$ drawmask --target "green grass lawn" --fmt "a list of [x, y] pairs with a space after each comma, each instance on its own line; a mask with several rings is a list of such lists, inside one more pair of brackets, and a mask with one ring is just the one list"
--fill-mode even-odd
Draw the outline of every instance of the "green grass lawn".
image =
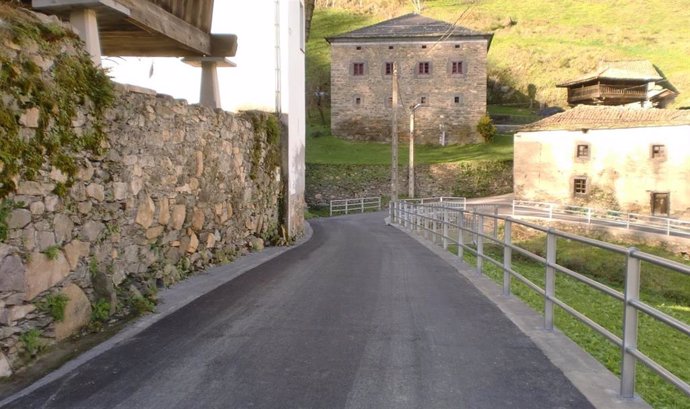
[[[690, 339], [640, 312], [638, 345], [641, 351], [686, 381], [690, 381]], [[683, 322], [690, 323], [690, 277], [643, 263], [641, 297], [645, 302]], [[557, 273], [556, 294], [560, 299], [614, 333], [622, 336], [622, 303], [564, 274]], [[623, 285], [624, 257], [559, 238], [557, 245], [560, 265], [566, 266], [620, 291]], [[620, 350], [603, 337], [556, 306], [555, 326], [593, 356], [615, 374], [620, 375]], [[655, 408], [690, 408], [690, 398], [639, 363], [637, 367], [636, 391]], [[544, 266], [514, 252], [512, 268], [543, 289], [544, 281]], [[512, 293], [538, 312], [543, 313], [543, 298], [513, 277], [511, 288]], [[521, 242], [519, 246], [543, 255], [544, 237]], [[496, 282], [502, 284], [502, 270], [485, 261], [483, 273]], [[688, 264], [687, 260], [677, 257], [663, 249], [642, 247], [647, 252]], [[495, 260], [502, 261], [502, 250], [496, 246], [486, 245], [485, 252]], [[476, 265], [476, 258], [466, 251], [463, 260], [471, 265]]]
[[[306, 142], [306, 162], [318, 164], [362, 164], [373, 165], [378, 164], [385, 165], [391, 163], [391, 144], [371, 142], [349, 141], [333, 137], [326, 130], [322, 130], [323, 136], [308, 136]], [[488, 160], [511, 160], [513, 156], [513, 136], [508, 134], [499, 134], [491, 144], [453, 145], [445, 147], [431, 145], [415, 145], [415, 164], [445, 163], [463, 161]], [[402, 166], [408, 163], [409, 148], [407, 142], [402, 142], [399, 149], [399, 162]], [[314, 128], [307, 134], [313, 135]]]

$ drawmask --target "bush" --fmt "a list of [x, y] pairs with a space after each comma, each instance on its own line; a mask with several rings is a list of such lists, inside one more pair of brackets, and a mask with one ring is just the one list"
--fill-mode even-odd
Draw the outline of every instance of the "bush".
[[54, 320], [59, 322], [63, 320], [66, 306], [70, 299], [65, 295], [60, 293], [58, 294], [53, 294], [46, 296], [46, 298], [37, 304], [38, 309], [42, 312], [49, 314]]
[[492, 142], [497, 133], [497, 130], [490, 117], [486, 114], [481, 117], [477, 125], [477, 130], [482, 136], [485, 142], [488, 143]]

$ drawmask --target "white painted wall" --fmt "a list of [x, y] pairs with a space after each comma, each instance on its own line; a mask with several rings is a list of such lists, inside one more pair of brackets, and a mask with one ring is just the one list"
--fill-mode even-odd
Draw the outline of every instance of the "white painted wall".
[[[224, 110], [233, 111], [255, 109], [271, 112], [275, 112], [276, 70], [276, 46], [275, 23], [276, 0], [255, 0], [238, 3], [225, 0], [215, 2], [212, 33], [232, 33], [238, 36], [237, 56], [230, 59], [237, 64], [237, 68], [221, 68], [218, 73], [222, 106]], [[289, 137], [287, 143], [287, 169], [288, 211], [288, 228], [291, 236], [302, 231], [303, 218], [305, 123], [305, 88], [304, 51], [300, 44], [304, 26], [300, 9], [303, 0], [280, 0], [281, 89], [282, 93], [281, 113], [288, 114]], [[198, 103], [201, 70], [183, 63], [177, 58], [164, 58], [110, 57], [104, 59], [103, 66], [109, 69], [114, 81], [150, 88], [162, 93], [194, 103]]]
[[[650, 213], [650, 195], [654, 192], [670, 192], [671, 215], [690, 217], [690, 134], [690, 126], [668, 126], [619, 129], [609, 129], [581, 131], [554, 131], [520, 132], [514, 136], [514, 180], [516, 198], [521, 199], [574, 203], [577, 198], [572, 193], [572, 178], [582, 176], [587, 177], [589, 185], [612, 191], [624, 211]], [[651, 159], [651, 145], [666, 145], [666, 160]], [[590, 158], [586, 160], [576, 159], [576, 148], [578, 144], [590, 144]]]

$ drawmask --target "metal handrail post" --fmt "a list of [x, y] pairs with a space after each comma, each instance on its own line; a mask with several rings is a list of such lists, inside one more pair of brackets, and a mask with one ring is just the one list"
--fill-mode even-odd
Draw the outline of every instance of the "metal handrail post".
[[428, 208], [425, 208], [425, 215], [424, 220], [425, 226], [425, 237], [428, 241], [429, 240], [430, 234], [430, 216], [431, 212], [430, 207], [426, 207]]
[[364, 213], [364, 198], [361, 198], [360, 201], [360, 207], [361, 213]]
[[546, 247], [546, 258], [545, 281], [544, 315], [545, 329], [551, 331], [554, 327], [554, 304], [550, 297], [555, 299], [555, 268], [550, 265], [556, 264], [556, 248], [557, 238], [552, 227], [550, 228], [547, 234]]
[[333, 214], [333, 201], [330, 201], [329, 204], [329, 216], [332, 216]]
[[587, 224], [591, 224], [592, 209], [590, 208], [588, 208], [587, 211]]
[[621, 397], [628, 399], [634, 398], [635, 385], [636, 357], [630, 352], [637, 349], [638, 327], [638, 311], [631, 303], [639, 300], [641, 260], [634, 257], [635, 248], [630, 248], [626, 257], [626, 271], [624, 295], [625, 302], [624, 307], [623, 338], [621, 350], [622, 354], [621, 367]]
[[512, 269], [512, 248], [510, 247], [512, 244], [512, 222], [510, 219], [506, 219], [504, 224], [504, 228], [503, 269], [503, 295], [508, 297], [511, 293], [511, 275], [509, 271]]
[[483, 250], [484, 240], [483, 235], [484, 231], [483, 226], [484, 226], [483, 221], [483, 215], [480, 214], [478, 217], [478, 223], [476, 231], [477, 231], [477, 253], [476, 262], [477, 274], [480, 275], [482, 274], [483, 266], [483, 254], [484, 256]]
[[496, 239], [498, 238], [498, 206], [497, 204], [494, 208], [494, 221], [493, 238]]
[[463, 211], [459, 211], [458, 216], [458, 257], [462, 260], [464, 259], [463, 254], [464, 256], [464, 247], [463, 249], [464, 241], [463, 233], [464, 223], [464, 216], [465, 212]]
[[442, 228], [443, 234], [442, 242], [443, 244], [443, 249], [446, 250], [448, 249], [448, 214], [447, 209], [445, 206], [443, 209], [443, 230]]
[[382, 200], [380, 196], [379, 196], [377, 201], [378, 203], [378, 210], [380, 211], [382, 207]]
[[349, 200], [345, 200], [345, 212], [347, 216], [349, 209]]

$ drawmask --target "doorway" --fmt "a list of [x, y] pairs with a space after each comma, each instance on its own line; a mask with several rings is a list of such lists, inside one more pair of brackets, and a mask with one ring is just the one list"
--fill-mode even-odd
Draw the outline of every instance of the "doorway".
[[670, 193], [651, 193], [651, 201], [652, 215], [657, 216], [670, 216]]

